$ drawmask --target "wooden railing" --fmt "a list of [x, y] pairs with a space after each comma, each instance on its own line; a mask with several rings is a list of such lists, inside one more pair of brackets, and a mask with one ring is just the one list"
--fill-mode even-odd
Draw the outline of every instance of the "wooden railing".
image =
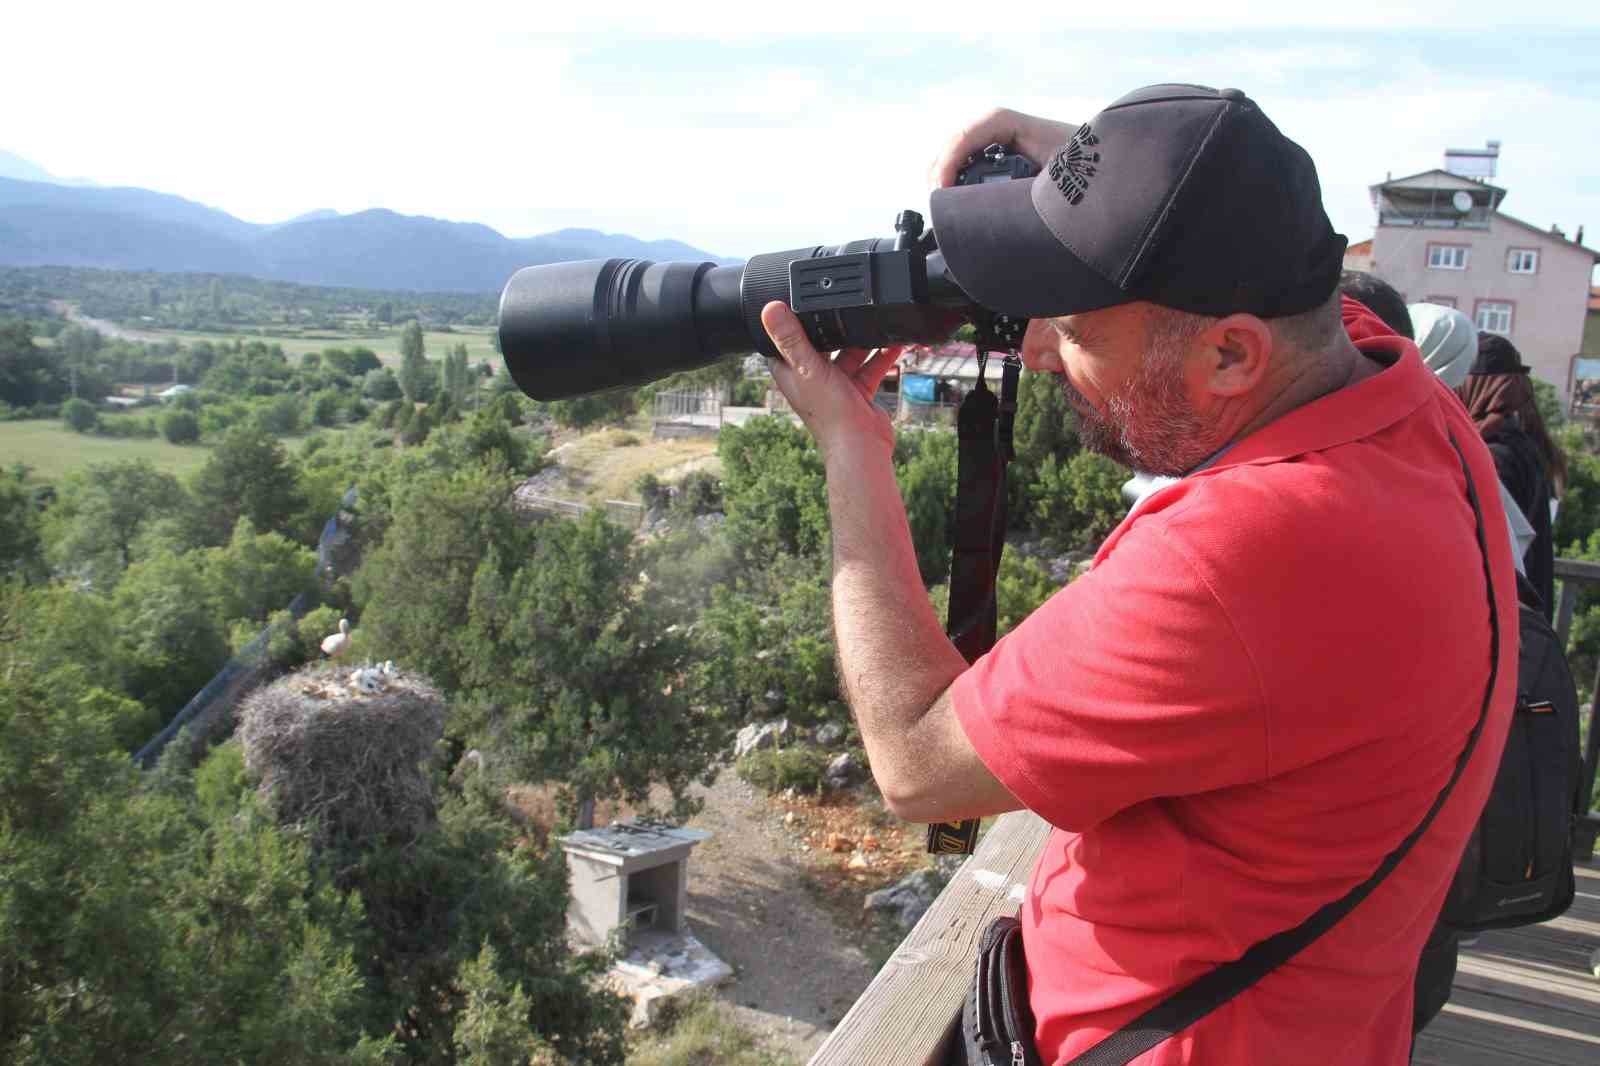
[[1017, 912], [1034, 865], [1050, 827], [1033, 813], [1022, 811], [1001, 816], [982, 838], [974, 855], [967, 860], [810, 1061], [810, 1066], [936, 1066], [945, 1062], [971, 976], [979, 936], [995, 915]]
[[[1600, 582], [1600, 563], [1558, 558], [1553, 566], [1560, 585], [1555, 616], [1555, 627], [1563, 643], [1568, 642], [1575, 609], [1581, 587], [1587, 582]], [[1593, 795], [1597, 769], [1600, 764], [1600, 663], [1591, 684], [1580, 795], [1588, 802]], [[1593, 858], [1596, 837], [1600, 832], [1600, 815], [1590, 808], [1580, 828], [1577, 853], [1581, 859]]]
[[[947, 1060], [971, 977], [978, 936], [996, 914], [1016, 913], [1050, 827], [1036, 816], [1024, 811], [1000, 817], [923, 918], [918, 922], [812, 1059], [808, 1066], [941, 1066]], [[1600, 563], [1558, 558], [1554, 569], [1560, 584], [1555, 623], [1563, 642], [1568, 638], [1580, 589], [1586, 582], [1600, 582]], [[1591, 698], [1584, 757], [1583, 796], [1591, 796], [1600, 754], [1600, 699]], [[1590, 859], [1600, 818], [1590, 810], [1579, 843], [1579, 858]], [[1599, 669], [1592, 692], [1600, 692]]]

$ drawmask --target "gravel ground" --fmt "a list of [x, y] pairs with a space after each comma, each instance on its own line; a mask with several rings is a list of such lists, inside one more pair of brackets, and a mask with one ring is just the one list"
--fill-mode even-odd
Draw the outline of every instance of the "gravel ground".
[[714, 786], [703, 791], [705, 808], [689, 825], [713, 832], [713, 838], [695, 849], [689, 864], [689, 926], [705, 945], [735, 969], [735, 979], [721, 991], [734, 1006], [740, 1020], [803, 1063], [807, 1061], [871, 980], [874, 970], [866, 955], [848, 939], [810, 892], [777, 819], [755, 791], [727, 768]]

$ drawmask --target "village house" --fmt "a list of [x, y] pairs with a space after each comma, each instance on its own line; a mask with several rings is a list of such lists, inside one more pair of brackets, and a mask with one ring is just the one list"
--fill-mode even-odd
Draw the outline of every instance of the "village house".
[[1582, 226], [1570, 239], [1558, 226], [1544, 228], [1506, 214], [1502, 209], [1508, 190], [1492, 183], [1501, 145], [1490, 140], [1484, 149], [1447, 149], [1444, 167], [1385, 181], [1370, 188], [1377, 221], [1373, 238], [1350, 245], [1345, 258], [1345, 268], [1372, 272], [1396, 288], [1408, 302], [1430, 302], [1458, 308], [1473, 317], [1480, 330], [1505, 335], [1517, 346], [1536, 377], [1551, 384], [1569, 401], [1574, 391], [1578, 356], [1583, 346], [1592, 274], [1600, 253], [1584, 246]]

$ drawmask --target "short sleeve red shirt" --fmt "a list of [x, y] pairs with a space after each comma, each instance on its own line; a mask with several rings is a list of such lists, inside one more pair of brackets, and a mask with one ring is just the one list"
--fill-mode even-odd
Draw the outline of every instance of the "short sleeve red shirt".
[[986, 765], [1019, 800], [1054, 826], [1021, 910], [1038, 1047], [1047, 1063], [1063, 1063], [1195, 978], [1358, 885], [1416, 827], [1448, 778], [1483, 703], [1490, 667], [1490, 603], [1455, 437], [1478, 486], [1501, 626], [1501, 662], [1489, 720], [1472, 762], [1430, 830], [1372, 896], [1301, 955], [1216, 1012], [1135, 1061], [1142, 1064], [1318, 1062], [1319, 1066], [1396, 1066], [1407, 1061], [1415, 964], [1498, 761], [1514, 692], [1517, 622], [1511, 553], [1491, 459], [1456, 398], [1427, 371], [1412, 344], [1394, 335], [1359, 304], [1345, 302], [1346, 330], [1387, 369], [1296, 410], [1237, 443], [1214, 465], [1155, 493], [1105, 541], [1088, 572], [1064, 588], [958, 679], [950, 694], [963, 727]]

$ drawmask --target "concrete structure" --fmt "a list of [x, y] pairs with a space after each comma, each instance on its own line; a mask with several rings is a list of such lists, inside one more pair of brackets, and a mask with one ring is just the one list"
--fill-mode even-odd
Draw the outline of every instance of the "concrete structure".
[[1353, 245], [1346, 257], [1347, 268], [1369, 270], [1397, 288], [1408, 302], [1432, 302], [1453, 306], [1471, 315], [1481, 330], [1504, 334], [1514, 342], [1535, 374], [1570, 399], [1572, 358], [1581, 350], [1592, 274], [1600, 253], [1581, 245], [1581, 228], [1573, 241], [1555, 227], [1546, 230], [1506, 214], [1500, 209], [1508, 190], [1489, 183], [1500, 146], [1493, 141], [1483, 150], [1449, 150], [1445, 167], [1390, 180], [1370, 187], [1378, 224], [1372, 240]]
[[712, 836], [707, 832], [641, 822], [617, 822], [606, 828], [577, 831], [560, 840], [567, 857], [572, 892], [568, 915], [569, 932], [581, 946], [603, 946], [616, 933], [626, 941], [626, 952], [607, 973], [611, 986], [634, 1002], [630, 1024], [638, 1028], [653, 1023], [662, 1004], [677, 996], [720, 984], [732, 978], [734, 971], [688, 931], [684, 919], [687, 901], [687, 859], [692, 848]]
[[602, 829], [581, 830], [560, 839], [567, 857], [572, 893], [568, 917], [571, 933], [578, 942], [591, 946], [604, 945], [613, 932], [622, 929], [625, 936], [645, 930], [674, 935], [682, 931], [686, 905], [687, 859], [693, 847], [711, 836], [707, 832], [645, 823], [619, 822]]

